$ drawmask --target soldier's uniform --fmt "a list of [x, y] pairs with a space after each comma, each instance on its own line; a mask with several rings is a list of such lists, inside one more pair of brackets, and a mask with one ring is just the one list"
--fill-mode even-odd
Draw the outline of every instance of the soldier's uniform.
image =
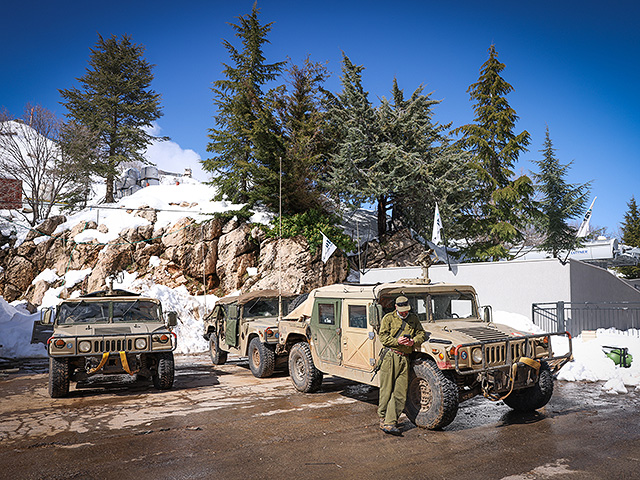
[[[387, 433], [400, 433], [397, 429], [397, 421], [405, 406], [408, 387], [410, 360], [409, 356], [415, 348], [426, 340], [426, 334], [416, 314], [411, 312], [403, 319], [395, 309], [383, 317], [379, 332], [380, 341], [387, 349], [379, 371], [380, 379], [378, 415], [380, 419], [381, 427]], [[397, 340], [404, 335], [409, 335], [414, 342], [414, 346], [401, 345]], [[408, 303], [407, 298], [399, 297], [395, 302]]]

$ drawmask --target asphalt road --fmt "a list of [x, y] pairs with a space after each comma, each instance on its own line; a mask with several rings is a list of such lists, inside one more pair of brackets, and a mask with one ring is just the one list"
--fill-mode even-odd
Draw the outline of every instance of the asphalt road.
[[110, 382], [72, 390], [69, 398], [52, 400], [47, 395], [47, 367], [44, 361], [26, 362], [11, 370], [0, 371], [0, 479], [144, 479], [148, 478], [173, 479], [385, 479], [406, 478], [460, 480], [498, 479], [519, 480], [544, 479], [640, 479], [640, 390], [624, 395], [603, 394], [599, 384], [557, 382], [553, 399], [542, 411], [527, 415], [515, 414], [505, 405], [478, 398], [462, 403], [456, 420], [443, 431], [427, 431], [415, 427], [403, 417], [403, 437], [386, 436], [377, 427], [377, 389], [328, 376], [320, 393], [297, 394], [284, 372], [266, 380], [253, 378], [246, 362], [232, 357], [227, 365], [214, 367], [206, 355], [177, 357], [175, 389], [161, 392], [146, 384], [131, 382]]

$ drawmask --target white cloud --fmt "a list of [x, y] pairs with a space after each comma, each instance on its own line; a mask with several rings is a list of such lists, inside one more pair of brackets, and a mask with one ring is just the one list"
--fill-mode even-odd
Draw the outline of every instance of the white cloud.
[[[209, 174], [204, 172], [201, 167], [200, 160], [200, 156], [194, 150], [188, 149], [183, 149], [175, 142], [170, 140], [166, 141], [154, 141], [148, 148], [144, 155], [149, 161], [156, 165], [159, 169], [170, 172], [182, 174], [186, 168], [191, 168], [193, 177], [201, 181], [205, 181], [209, 179]], [[155, 136], [160, 136], [162, 129], [157, 123], [154, 123], [152, 128], [146, 129], [148, 133]]]

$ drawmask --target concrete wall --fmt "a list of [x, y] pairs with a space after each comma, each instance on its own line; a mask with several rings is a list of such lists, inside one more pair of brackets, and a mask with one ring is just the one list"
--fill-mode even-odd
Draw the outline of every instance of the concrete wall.
[[[479, 263], [453, 264], [451, 272], [446, 265], [436, 265], [429, 268], [429, 276], [433, 282], [446, 282], [473, 285], [478, 293], [480, 304], [493, 306], [494, 311], [504, 311], [521, 314], [531, 319], [531, 303], [571, 301], [570, 264], [562, 265], [557, 259], [542, 259], [540, 260]], [[361, 283], [374, 283], [398, 280], [402, 278], [417, 278], [422, 276], [422, 269], [418, 267], [404, 267], [395, 269], [373, 269], [361, 276]]]
[[571, 275], [570, 279], [571, 287], [571, 301], [580, 303], [589, 302], [640, 302], [640, 291], [636, 289], [631, 285], [602, 268], [581, 262], [577, 261], [570, 261], [571, 267]]

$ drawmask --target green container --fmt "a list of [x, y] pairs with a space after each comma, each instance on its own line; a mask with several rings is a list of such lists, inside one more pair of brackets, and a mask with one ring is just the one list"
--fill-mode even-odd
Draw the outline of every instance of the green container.
[[606, 353], [607, 357], [614, 361], [615, 364], [626, 368], [630, 367], [633, 359], [632, 355], [628, 353], [626, 348], [615, 348], [610, 351]]

